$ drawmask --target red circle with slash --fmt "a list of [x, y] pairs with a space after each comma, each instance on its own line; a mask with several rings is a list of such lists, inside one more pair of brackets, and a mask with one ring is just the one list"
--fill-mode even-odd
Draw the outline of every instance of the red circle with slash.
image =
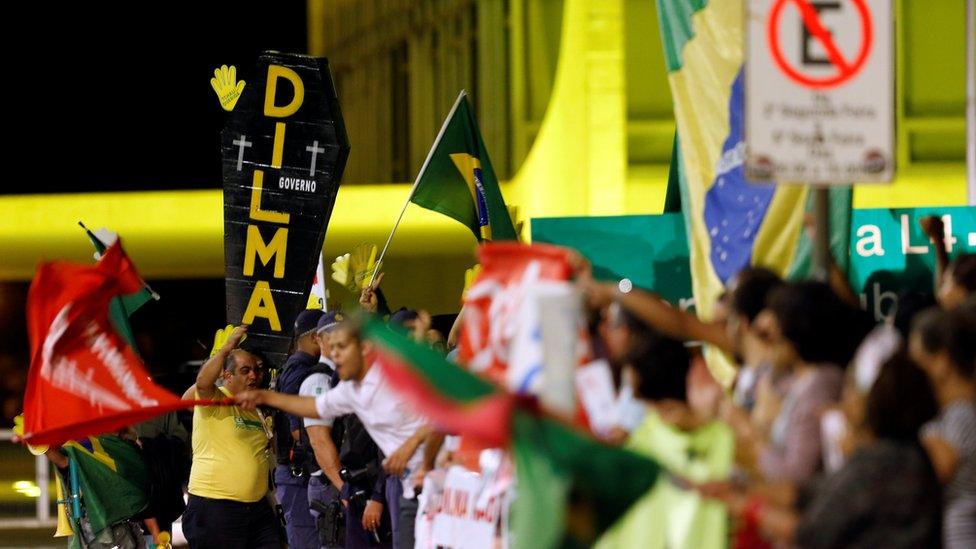
[[[854, 5], [861, 21], [861, 45], [853, 62], [849, 62], [843, 55], [821, 21], [819, 15], [808, 0], [777, 0], [770, 12], [767, 24], [767, 39], [770, 50], [777, 65], [787, 77], [804, 87], [816, 89], [827, 89], [839, 86], [857, 74], [863, 67], [870, 53], [873, 37], [870, 12], [864, 0], [846, 0]], [[836, 70], [834, 74], [821, 77], [814, 76], [802, 73], [787, 61], [781, 49], [778, 28], [779, 21], [784, 12], [784, 8], [787, 3], [792, 3], [799, 9], [804, 24], [809, 32], [825, 49], [830, 63]]]

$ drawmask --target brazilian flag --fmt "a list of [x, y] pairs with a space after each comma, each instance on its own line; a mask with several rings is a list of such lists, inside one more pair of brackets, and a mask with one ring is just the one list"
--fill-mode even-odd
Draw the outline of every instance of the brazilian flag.
[[[90, 523], [92, 532], [96, 534], [120, 521], [129, 519], [145, 510], [148, 505], [148, 473], [139, 451], [135, 445], [114, 435], [103, 435], [66, 443], [61, 449], [70, 461], [74, 461], [84, 512]], [[81, 543], [76, 536], [70, 547], [80, 547]], [[81, 531], [75, 522], [72, 527], [76, 533]]]
[[517, 233], [504, 202], [497, 179], [465, 92], [462, 91], [443, 126], [416, 181], [411, 201], [420, 206], [446, 215], [466, 225], [479, 241], [504, 240], [518, 240]]

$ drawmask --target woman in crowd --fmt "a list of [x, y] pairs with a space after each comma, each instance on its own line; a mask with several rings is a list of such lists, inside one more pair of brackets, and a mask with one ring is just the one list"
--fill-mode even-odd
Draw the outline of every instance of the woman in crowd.
[[915, 320], [910, 338], [910, 352], [932, 382], [940, 408], [939, 416], [923, 429], [922, 438], [939, 478], [944, 486], [944, 541], [947, 548], [976, 547], [976, 376], [976, 300], [970, 300], [950, 311], [931, 309], [922, 314]]
[[685, 479], [695, 482], [708, 482], [728, 477], [731, 468], [733, 449], [733, 435], [723, 423], [700, 418], [689, 405], [687, 382], [691, 355], [682, 343], [659, 334], [645, 327], [633, 340], [625, 360], [634, 373], [635, 395], [646, 412], [640, 423], [630, 434], [625, 447], [655, 459], [669, 473], [662, 476], [647, 494], [635, 504], [596, 545], [601, 548], [717, 547], [723, 545], [727, 537], [727, 514], [719, 502], [705, 501], [687, 485]]
[[810, 282], [789, 283], [773, 293], [766, 308], [755, 320], [756, 329], [769, 347], [769, 356], [776, 369], [790, 371], [789, 387], [767, 436], [737, 426], [740, 459], [746, 468], [758, 472], [766, 481], [803, 483], [821, 469], [820, 415], [823, 411], [839, 399], [843, 376], [842, 365], [846, 365], [867, 329], [855, 311], [841, 300], [826, 284]]
[[908, 357], [901, 352], [884, 363], [865, 398], [852, 375], [845, 386], [844, 413], [851, 428], [846, 462], [840, 470], [828, 476], [799, 485], [788, 483], [757, 484], [749, 487], [735, 487], [728, 483], [701, 485], [702, 494], [727, 502], [731, 513], [741, 521], [741, 532], [760, 532], [763, 538], [782, 544], [811, 548], [852, 547], [939, 547], [941, 519], [940, 491], [934, 470], [918, 438], [919, 429], [937, 413], [935, 397], [926, 377]]

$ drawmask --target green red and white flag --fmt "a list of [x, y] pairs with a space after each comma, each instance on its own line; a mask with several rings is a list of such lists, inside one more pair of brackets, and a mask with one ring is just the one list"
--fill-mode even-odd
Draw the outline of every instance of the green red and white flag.
[[[661, 470], [655, 461], [626, 450], [603, 444], [581, 430], [547, 414], [532, 400], [517, 396], [448, 361], [436, 351], [418, 344], [375, 319], [368, 319], [363, 328], [364, 335], [376, 348], [376, 362], [395, 389], [433, 424], [444, 431], [476, 439], [487, 445], [509, 449], [516, 467], [517, 495], [512, 508], [512, 539], [515, 547], [528, 548], [589, 545], [654, 484]], [[606, 482], [606, 478], [626, 478], [628, 482]]]

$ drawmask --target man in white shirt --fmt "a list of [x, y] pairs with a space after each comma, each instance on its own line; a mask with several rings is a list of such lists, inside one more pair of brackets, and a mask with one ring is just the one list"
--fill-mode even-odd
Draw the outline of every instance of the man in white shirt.
[[387, 489], [387, 499], [393, 525], [395, 547], [405, 549], [413, 548], [413, 534], [417, 505], [415, 490], [411, 477], [421, 469], [423, 457], [422, 445], [430, 430], [425, 420], [404, 402], [393, 390], [380, 369], [369, 360], [373, 350], [371, 342], [362, 340], [356, 328], [342, 323], [331, 334], [332, 358], [336, 363], [340, 384], [315, 398], [264, 391], [248, 391], [238, 394], [235, 398], [244, 409], [253, 409], [261, 405], [273, 407], [298, 416], [326, 419], [352, 413], [360, 419], [370, 436], [385, 455], [384, 468], [389, 474]]

